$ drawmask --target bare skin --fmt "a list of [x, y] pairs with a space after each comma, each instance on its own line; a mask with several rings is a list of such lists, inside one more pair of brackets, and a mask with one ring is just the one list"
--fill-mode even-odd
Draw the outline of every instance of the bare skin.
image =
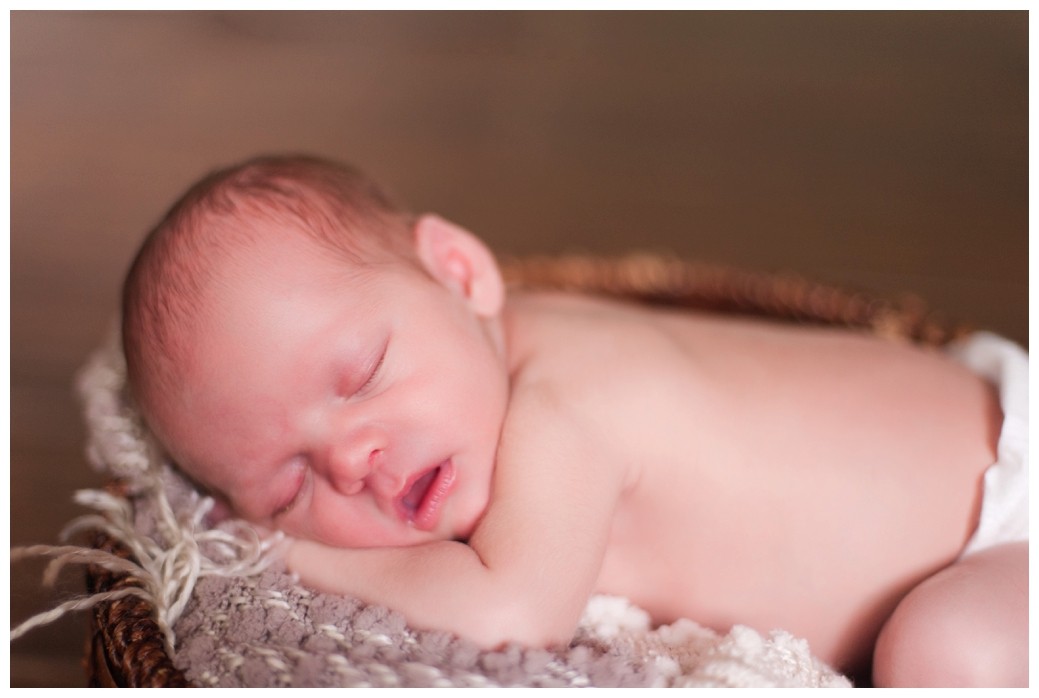
[[1013, 542], [982, 550], [941, 571], [915, 588], [901, 603], [885, 626], [876, 645], [873, 680], [879, 686], [936, 687], [1019, 687], [1028, 685], [1028, 543]]
[[[882, 624], [905, 591], [954, 560], [974, 527], [981, 474], [992, 461], [1000, 414], [991, 391], [981, 380], [944, 358], [858, 335], [645, 310], [562, 296], [522, 299], [513, 305], [512, 332], [529, 337], [530, 357], [540, 344], [568, 348], [543, 357], [537, 369], [566, 384], [566, 394], [595, 417], [594, 433], [609, 436], [609, 452], [632, 483], [623, 494], [595, 588], [634, 599], [661, 622], [686, 616], [720, 629], [740, 621], [762, 629], [785, 628], [809, 639], [813, 651], [839, 668], [863, 667]], [[537, 359], [528, 359], [520, 368], [530, 370]]]
[[[737, 622], [765, 630], [781, 627], [808, 639], [813, 653], [846, 673], [867, 670], [879, 631], [908, 591], [953, 563], [977, 523], [981, 475], [992, 462], [1001, 418], [992, 387], [943, 355], [844, 331], [799, 328], [648, 308], [573, 296], [504, 294], [494, 261], [465, 231], [426, 217], [416, 227], [416, 254], [439, 290], [430, 306], [417, 309], [424, 288], [407, 280], [361, 288], [364, 308], [342, 310], [345, 289], [295, 275], [289, 250], [256, 251], [242, 269], [277, 261], [276, 274], [233, 276], [225, 313], [218, 307], [183, 393], [166, 406], [151, 401], [149, 418], [182, 465], [251, 518], [299, 536], [286, 561], [311, 586], [394, 607], [416, 625], [453, 631], [492, 647], [508, 640], [544, 646], [568, 642], [590, 593], [625, 595], [662, 623], [685, 617], [722, 630]], [[414, 386], [435, 385], [436, 371], [417, 377], [427, 354], [439, 356], [434, 319], [449, 318], [467, 353], [463, 364], [487, 373], [476, 386], [508, 384], [500, 431], [493, 423], [455, 451], [431, 454], [446, 495], [400, 519], [400, 502], [422, 468], [393, 462], [392, 399], [407, 407], [415, 425], [442, 418], [424, 401], [407, 397]], [[372, 392], [358, 391], [386, 342], [378, 332], [352, 351], [361, 367], [333, 402], [318, 400], [319, 359], [283, 342], [297, 340], [300, 313], [326, 302], [337, 307], [326, 326], [373, 320], [372, 307], [385, 308], [392, 349]], [[338, 511], [368, 497], [372, 503], [365, 528], [337, 529]], [[474, 418], [496, 414], [499, 391], [487, 389], [488, 405], [462, 405]], [[336, 434], [373, 434], [378, 427], [388, 439], [338, 444]], [[457, 423], [446, 419], [424, 443], [456, 444], [442, 436]], [[380, 536], [380, 547], [354, 548], [358, 530]], [[299, 305], [278, 310], [279, 283], [299, 298]], [[411, 339], [401, 328], [424, 324], [431, 330]], [[255, 455], [278, 449], [285, 454], [270, 463]], [[303, 467], [288, 456], [303, 450], [311, 454]], [[248, 297], [263, 315], [243, 315]], [[248, 379], [261, 364], [267, 382]], [[252, 461], [234, 460], [251, 448]]]

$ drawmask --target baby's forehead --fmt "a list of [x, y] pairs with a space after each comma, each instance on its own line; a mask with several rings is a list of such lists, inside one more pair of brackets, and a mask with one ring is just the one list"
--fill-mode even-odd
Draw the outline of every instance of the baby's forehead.
[[249, 339], [268, 342], [281, 339], [287, 333], [300, 334], [308, 330], [314, 333], [319, 324], [349, 309], [365, 309], [352, 315], [356, 319], [364, 319], [373, 312], [366, 300], [374, 288], [392, 284], [392, 277], [381, 271], [384, 267], [358, 265], [350, 261], [338, 259], [314, 246], [291, 242], [284, 244], [251, 245], [229, 254], [199, 293], [193, 322], [184, 323], [182, 339], [196, 347], [195, 356], [209, 357], [208, 347], [225, 354], [250, 350]]
[[366, 267], [403, 259], [410, 246], [400, 244], [400, 230], [389, 234], [375, 226], [358, 221], [350, 225], [323, 216], [311, 221], [293, 211], [281, 208], [237, 212], [234, 216], [220, 216], [204, 222], [199, 234], [197, 246], [203, 254], [211, 254], [218, 264], [235, 264], [245, 260], [263, 265], [281, 265], [286, 254], [306, 258], [310, 263], [331, 262], [341, 269], [355, 268], [360, 271]]
[[343, 295], [385, 276], [382, 272], [391, 268], [417, 268], [417, 264], [388, 249], [381, 253], [350, 250], [333, 245], [312, 234], [300, 221], [252, 215], [246, 217], [214, 216], [201, 221], [194, 244], [185, 244], [171, 258], [170, 268], [155, 275], [158, 285], [155, 292], [168, 297], [163, 306], [180, 310], [167, 314], [162, 333], [179, 346], [197, 346], [189, 353], [199, 355], [198, 340], [220, 330], [223, 323], [234, 324], [244, 316], [258, 316], [268, 307], [280, 305], [283, 298], [302, 296], [317, 304]]

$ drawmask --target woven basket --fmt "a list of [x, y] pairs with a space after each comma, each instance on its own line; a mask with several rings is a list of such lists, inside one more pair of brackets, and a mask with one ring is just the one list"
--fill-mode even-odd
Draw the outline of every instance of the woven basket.
[[[864, 330], [885, 337], [938, 346], [966, 333], [966, 328], [951, 326], [932, 317], [919, 299], [884, 300], [786, 275], [769, 275], [655, 256], [634, 256], [616, 259], [582, 257], [534, 258], [509, 261], [502, 266], [507, 282], [516, 287], [586, 292], [655, 304]], [[151, 604], [137, 596], [130, 596], [97, 605], [91, 612], [88, 652], [85, 661], [91, 686], [118, 687], [182, 687], [190, 685], [168, 654]], [[88, 587], [91, 592], [115, 590], [141, 584], [132, 576], [115, 574], [94, 566], [88, 568]], [[127, 557], [126, 548], [100, 534], [93, 546]]]

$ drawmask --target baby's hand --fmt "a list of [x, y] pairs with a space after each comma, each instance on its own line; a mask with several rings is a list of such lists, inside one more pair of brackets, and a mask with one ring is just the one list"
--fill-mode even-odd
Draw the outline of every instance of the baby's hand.
[[288, 539], [282, 549], [282, 558], [289, 572], [298, 576], [302, 579], [300, 572], [301, 560], [305, 561], [307, 557], [306, 550], [306, 541], [294, 539]]
[[348, 588], [344, 583], [351, 575], [342, 573], [359, 566], [358, 551], [347, 549], [330, 547], [304, 539], [287, 539], [281, 549], [281, 556], [289, 572], [295, 576], [303, 584], [329, 593], [346, 594], [356, 593], [356, 590]]

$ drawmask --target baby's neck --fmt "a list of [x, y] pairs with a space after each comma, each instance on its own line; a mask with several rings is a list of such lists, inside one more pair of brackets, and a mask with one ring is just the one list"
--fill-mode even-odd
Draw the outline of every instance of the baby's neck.
[[534, 312], [527, 300], [527, 294], [519, 291], [510, 291], [507, 296], [497, 323], [497, 327], [510, 380], [515, 379], [529, 360], [534, 350], [531, 338], [530, 326]]

